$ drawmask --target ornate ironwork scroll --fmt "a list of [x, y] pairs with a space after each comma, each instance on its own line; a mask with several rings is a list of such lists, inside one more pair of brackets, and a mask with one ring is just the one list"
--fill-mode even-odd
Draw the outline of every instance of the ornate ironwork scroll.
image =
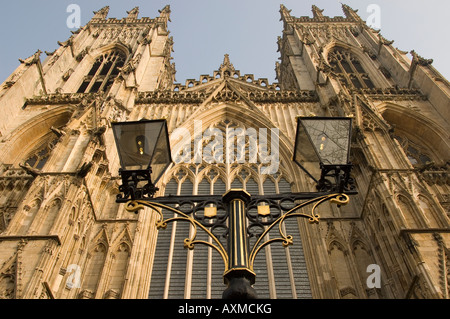
[[[315, 212], [317, 207], [323, 203], [329, 201], [338, 205], [338, 206], [345, 205], [349, 202], [349, 197], [345, 194], [337, 193], [339, 194], [323, 195], [307, 200], [299, 204], [295, 205], [295, 196], [288, 196], [278, 199], [262, 198], [251, 201], [248, 205], [247, 216], [251, 222], [249, 225], [249, 234], [259, 237], [250, 252], [250, 262], [249, 266], [252, 271], [255, 259], [262, 248], [275, 242], [282, 242], [283, 248], [293, 244], [293, 236], [285, 234], [282, 225], [286, 219], [297, 217], [308, 218], [311, 224], [318, 223], [320, 218], [319, 214]], [[278, 224], [279, 233], [281, 237], [275, 238], [262, 242], [271, 229], [272, 229]], [[298, 210], [313, 203], [310, 214], [298, 212]], [[261, 203], [263, 206], [269, 206], [269, 212], [265, 213], [266, 209], [261, 209]], [[259, 228], [260, 232], [255, 233], [251, 228]]]
[[[136, 201], [131, 201], [126, 204], [126, 210], [130, 212], [136, 212], [147, 207], [156, 212], [159, 216], [159, 218], [156, 222], [157, 229], [166, 229], [169, 223], [176, 221], [185, 221], [190, 223], [193, 227], [193, 231], [190, 237], [184, 239], [184, 247], [188, 249], [193, 250], [196, 244], [202, 244], [215, 249], [219, 253], [223, 260], [226, 272], [228, 269], [228, 255], [226, 250], [218, 238], [212, 231], [215, 227], [225, 227], [221, 224], [226, 220], [226, 216], [219, 216], [217, 215], [208, 217], [200, 214], [200, 211], [205, 211], [206, 206], [211, 204], [211, 201], [203, 201], [200, 205], [196, 205], [192, 202], [185, 202], [179, 205], [179, 209], [174, 208], [160, 203], [141, 200], [134, 200]], [[196, 240], [197, 232], [197, 227], [198, 227], [205, 231], [215, 244], [201, 240]], [[176, 214], [175, 217], [164, 219], [162, 209], [170, 211]], [[188, 216], [193, 213], [194, 217]], [[180, 209], [186, 210], [185, 212], [181, 211]], [[212, 219], [216, 217], [216, 221]]]
[[[220, 237], [227, 237], [228, 229], [227, 222], [229, 215], [223, 204], [221, 196], [174, 196], [155, 198], [151, 200], [131, 200], [126, 205], [126, 210], [135, 213], [147, 206], [159, 215], [156, 225], [157, 229], [166, 229], [169, 223], [176, 221], [182, 221], [189, 222], [193, 228], [191, 235], [184, 240], [184, 247], [191, 250], [199, 243], [215, 249], [221, 256], [225, 266], [225, 274], [229, 269], [229, 258], [227, 250], [220, 240]], [[257, 238], [256, 242], [251, 249], [249, 256], [249, 269], [253, 271], [254, 260], [262, 248], [276, 242], [281, 242], [284, 248], [293, 244], [293, 236], [285, 233], [282, 226], [286, 219], [295, 217], [308, 218], [310, 223], [319, 223], [320, 216], [316, 212], [317, 207], [325, 202], [335, 203], [339, 206], [346, 205], [349, 201], [348, 195], [340, 193], [332, 194], [291, 193], [286, 194], [263, 196], [252, 196], [245, 209], [248, 221], [247, 232], [248, 236]], [[204, 241], [196, 239], [198, 227], [206, 232], [213, 242]], [[277, 225], [280, 236], [263, 242], [266, 235]], [[164, 219], [162, 209], [175, 213], [174, 217]], [[309, 214], [297, 211], [309, 205], [313, 205]], [[172, 207], [165, 204], [176, 204], [177, 208]], [[295, 204], [299, 200], [304, 200], [299, 204]]]

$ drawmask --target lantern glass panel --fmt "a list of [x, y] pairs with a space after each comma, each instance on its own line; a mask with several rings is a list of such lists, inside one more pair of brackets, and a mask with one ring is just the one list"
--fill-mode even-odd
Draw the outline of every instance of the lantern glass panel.
[[113, 130], [119, 155], [121, 166], [123, 170], [135, 170], [152, 169], [152, 182], [156, 183], [172, 161], [171, 157], [171, 153], [167, 128], [167, 124], [165, 120], [144, 120], [141, 121], [117, 123], [113, 123]]
[[317, 181], [320, 177], [321, 171], [321, 165], [332, 166], [346, 165], [349, 161], [350, 139], [352, 118], [336, 117], [299, 117], [298, 119], [295, 145], [294, 152], [294, 160], [310, 176]]

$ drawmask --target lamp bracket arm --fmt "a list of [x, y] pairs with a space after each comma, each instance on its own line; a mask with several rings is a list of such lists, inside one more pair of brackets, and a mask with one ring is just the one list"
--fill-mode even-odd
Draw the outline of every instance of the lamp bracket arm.
[[[177, 209], [160, 203], [142, 200], [136, 200], [134, 201], [129, 201], [125, 207], [127, 211], [136, 213], [146, 207], [157, 213], [159, 217], [156, 223], [157, 229], [166, 229], [168, 224], [177, 221], [189, 222], [192, 225], [193, 229], [191, 236], [184, 239], [184, 247], [191, 250], [195, 247], [196, 244], [201, 244], [215, 249], [219, 253], [223, 260], [226, 272], [228, 269], [228, 256], [224, 247], [216, 236], [206, 227], [197, 220]], [[196, 240], [197, 231], [197, 227], [200, 227], [216, 244], [201, 240]], [[161, 210], [167, 210], [176, 214], [175, 217], [165, 219]]]
[[[296, 217], [309, 218], [309, 223], [314, 224], [319, 223], [320, 217], [316, 212], [317, 207], [323, 203], [328, 201], [331, 203], [337, 204], [338, 206], [345, 205], [350, 201], [348, 195], [340, 193], [330, 194], [317, 197], [303, 202], [295, 206], [280, 217], [271, 224], [265, 228], [264, 232], [261, 234], [251, 250], [249, 258], [250, 262], [250, 269], [253, 270], [253, 266], [257, 255], [261, 250], [262, 248], [275, 242], [282, 242], [283, 248], [293, 244], [293, 236], [285, 234], [282, 226], [285, 220], [291, 218]], [[278, 226], [279, 233], [281, 237], [277, 238], [274, 238], [262, 243], [264, 238], [277, 224]], [[302, 213], [297, 211], [302, 208], [312, 204], [314, 204], [310, 214]]]

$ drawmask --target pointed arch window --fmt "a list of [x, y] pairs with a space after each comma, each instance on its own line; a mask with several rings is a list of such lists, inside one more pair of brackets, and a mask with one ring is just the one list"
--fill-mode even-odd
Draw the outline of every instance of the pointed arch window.
[[94, 294], [97, 288], [100, 277], [102, 273], [107, 254], [107, 249], [105, 243], [98, 243], [95, 247], [89, 254], [88, 266], [87, 266], [82, 287], [84, 289], [90, 290]]
[[45, 138], [45, 142], [43, 143], [38, 147], [34, 150], [26, 157], [25, 164], [28, 164], [30, 167], [41, 170], [43, 168], [50, 156], [51, 152], [55, 146], [58, 141], [58, 137], [51, 140], [48, 139], [50, 138]]
[[374, 85], [370, 79], [368, 73], [365, 71], [360, 62], [356, 57], [347, 50], [337, 47], [331, 51], [328, 57], [328, 61], [334, 72], [338, 77], [345, 85], [357, 88], [374, 88]]
[[124, 66], [125, 60], [125, 56], [121, 52], [117, 51], [113, 51], [105, 53], [97, 58], [88, 74], [85, 77], [77, 93], [88, 93], [107, 92], [112, 85], [115, 79], [119, 75], [120, 69]]
[[[272, 153], [270, 149], [261, 151], [262, 154], [252, 154], [253, 139], [249, 136], [240, 135], [240, 127], [243, 133], [249, 129], [244, 126], [227, 119], [209, 128], [219, 130], [226, 141], [212, 145], [213, 141], [208, 141], [203, 150], [204, 161], [200, 163], [193, 162], [197, 149], [193, 141], [186, 141], [186, 147], [180, 146], [180, 158], [190, 157], [192, 161], [178, 163], [166, 176], [168, 181], [164, 188], [164, 195], [223, 195], [228, 189], [241, 188], [254, 195], [274, 194], [292, 191], [287, 174], [282, 170], [270, 175], [261, 173], [268, 157]], [[199, 246], [188, 253], [182, 244], [192, 231], [189, 224], [177, 221], [168, 225], [166, 230], [159, 232], [157, 242], [149, 294], [149, 298], [211, 298], [216, 299], [222, 297], [224, 264], [216, 250]], [[292, 221], [283, 225], [284, 231], [294, 236], [294, 246], [285, 248], [280, 245], [266, 246], [255, 260], [255, 270], [258, 278], [255, 287], [260, 298], [311, 298], [311, 290], [300, 235], [298, 223]], [[219, 226], [212, 232], [226, 245], [227, 230]], [[278, 228], [276, 227], [267, 234], [267, 240], [279, 237]], [[202, 231], [198, 231], [196, 239], [211, 242], [210, 238]], [[226, 147], [236, 142], [233, 154], [227, 154]], [[242, 138], [243, 149], [237, 149], [237, 138]], [[250, 247], [255, 244], [257, 238], [254, 234], [250, 239]], [[175, 217], [171, 212], [165, 211], [166, 218]], [[217, 214], [225, 214], [218, 209]], [[251, 162], [254, 157], [256, 162]], [[284, 163], [280, 162], [282, 168]]]
[[412, 165], [423, 165], [430, 164], [432, 161], [428, 154], [419, 147], [409, 140], [407, 137], [397, 135], [393, 137], [397, 140], [404, 150], [408, 159]]

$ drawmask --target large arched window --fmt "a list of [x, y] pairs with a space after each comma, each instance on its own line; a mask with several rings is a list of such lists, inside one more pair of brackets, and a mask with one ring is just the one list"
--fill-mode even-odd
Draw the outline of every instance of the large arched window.
[[112, 51], [99, 56], [96, 60], [90, 71], [84, 78], [83, 82], [79, 88], [78, 93], [87, 93], [106, 92], [109, 90], [118, 74], [119, 74], [120, 68], [124, 66], [125, 60], [125, 56], [118, 51]]
[[[242, 150], [233, 149], [236, 161], [216, 163], [227, 156], [225, 145], [233, 145], [238, 139], [226, 129], [241, 127], [227, 119], [213, 128], [220, 130], [224, 139], [220, 146], [207, 151], [208, 145], [203, 150], [203, 161], [199, 163], [190, 162], [177, 164], [167, 175], [168, 182], [164, 186], [165, 195], [223, 195], [227, 190], [235, 188], [244, 189], [252, 195], [273, 194], [291, 192], [290, 176], [281, 169], [273, 174], [260, 174], [265, 164], [261, 159], [266, 159], [265, 155], [258, 153], [258, 160], [251, 164], [251, 160], [256, 155], [252, 153], [252, 138], [246, 137]], [[221, 298], [224, 287], [223, 280], [224, 264], [219, 254], [211, 248], [198, 244], [193, 251], [186, 250], [183, 245], [183, 240], [193, 232], [189, 223], [177, 221], [169, 224], [166, 229], [159, 232], [157, 242], [150, 287], [149, 298], [203, 298]], [[301, 243], [299, 225], [294, 219], [283, 224], [284, 231], [294, 237], [294, 246], [285, 248], [280, 244], [273, 244], [262, 249], [256, 258], [254, 266], [257, 278], [254, 286], [260, 298], [311, 298], [312, 294], [306, 269], [306, 263]], [[226, 230], [217, 227], [213, 233], [226, 245]], [[269, 232], [265, 240], [280, 237], [277, 226]], [[204, 231], [198, 230], [196, 240], [211, 241]], [[165, 218], [175, 217], [173, 213], [164, 210]], [[257, 237], [250, 237], [250, 247], [255, 244]], [[187, 154], [194, 158], [193, 149], [188, 147], [191, 151]], [[279, 167], [284, 167], [281, 161]]]
[[329, 53], [328, 60], [334, 72], [343, 83], [347, 86], [358, 88], [374, 88], [374, 86], [367, 73], [366, 73], [358, 59], [352, 54], [348, 51], [340, 47], [336, 47]]
[[410, 141], [407, 137], [397, 135], [393, 137], [397, 140], [404, 150], [408, 158], [408, 159], [412, 165], [424, 165], [429, 164], [433, 161], [431, 159], [426, 152], [422, 150], [419, 146]]
[[[42, 143], [32, 151], [28, 155], [26, 158], [25, 163], [26, 164], [33, 168], [40, 170], [43, 168], [50, 156], [52, 150], [56, 144], [58, 140], [58, 138], [51, 139], [50, 135], [49, 137], [45, 138], [43, 143]], [[53, 136], [53, 133], [48, 134]]]

